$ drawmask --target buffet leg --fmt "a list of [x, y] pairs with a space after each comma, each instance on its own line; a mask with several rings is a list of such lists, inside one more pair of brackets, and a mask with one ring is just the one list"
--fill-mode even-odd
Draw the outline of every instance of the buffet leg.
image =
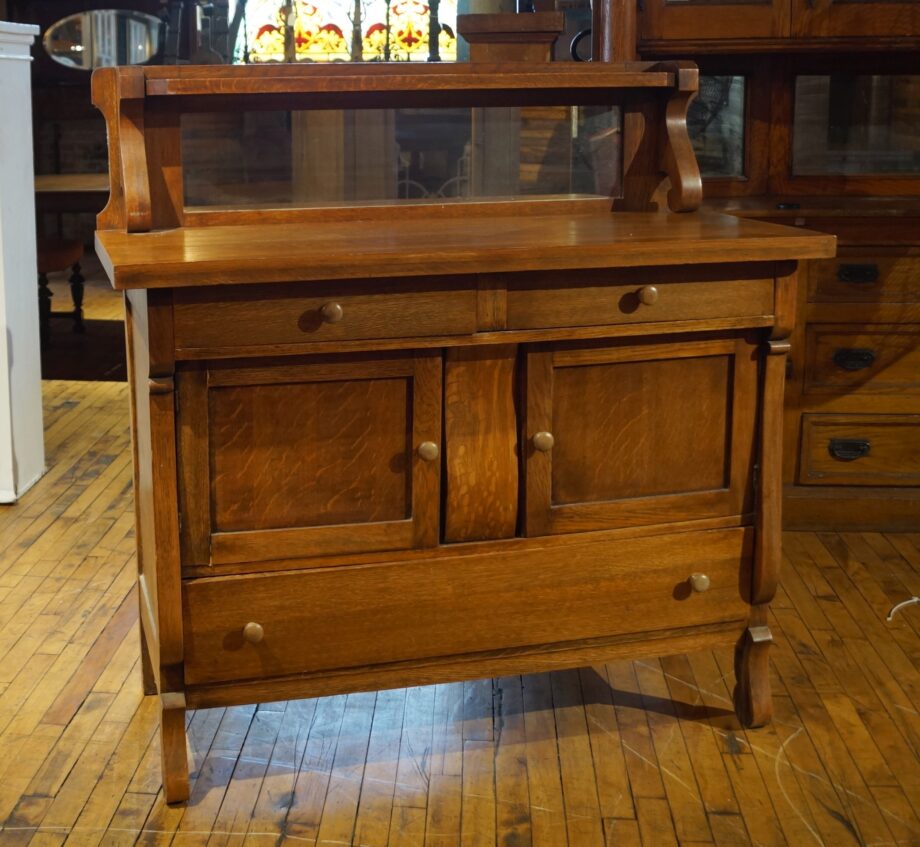
[[748, 729], [763, 726], [771, 721], [773, 712], [769, 675], [769, 650], [772, 643], [772, 635], [768, 626], [764, 625], [749, 626], [742, 635], [735, 648], [735, 663], [736, 684], [734, 692], [734, 704], [736, 713], [742, 725]]
[[156, 680], [144, 630], [141, 623], [140, 640], [141, 670], [142, 674], [142, 690], [145, 695], [153, 695], [157, 694], [157, 689]]
[[186, 704], [184, 694], [175, 692], [162, 694], [160, 698], [161, 708], [161, 757], [165, 799], [168, 804], [183, 802], [187, 800], [189, 796], [188, 768], [185, 721]]

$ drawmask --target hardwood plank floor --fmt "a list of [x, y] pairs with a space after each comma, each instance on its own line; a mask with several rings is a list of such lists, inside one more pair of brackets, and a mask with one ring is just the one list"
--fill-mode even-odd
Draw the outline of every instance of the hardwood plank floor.
[[890, 605], [920, 591], [920, 534], [787, 533], [783, 582], [770, 618], [777, 642], [772, 665], [777, 718], [769, 728], [742, 731], [731, 711], [732, 655], [724, 651], [528, 676], [189, 713], [192, 798], [187, 807], [169, 808], [162, 802], [155, 701], [140, 694], [127, 386], [119, 383], [45, 382], [48, 473], [18, 504], [0, 509], [0, 845], [351, 845], [407, 847], [658, 845], [920, 845], [920, 606], [909, 607], [890, 624], [884, 619]]
[[746, 733], [730, 713], [731, 659], [730, 650], [528, 676], [190, 713], [192, 800], [186, 808], [165, 807], [160, 784], [155, 702], [141, 696], [134, 575], [133, 524], [125, 384], [45, 382], [49, 472], [21, 502], [0, 512], [0, 845], [272, 845], [535, 845], [847, 845], [920, 845], [919, 607], [909, 607], [891, 625], [883, 619], [889, 607], [920, 588], [920, 534], [790, 533], [785, 537], [786, 567], [771, 621], [778, 642], [772, 658], [777, 718], [771, 727]]

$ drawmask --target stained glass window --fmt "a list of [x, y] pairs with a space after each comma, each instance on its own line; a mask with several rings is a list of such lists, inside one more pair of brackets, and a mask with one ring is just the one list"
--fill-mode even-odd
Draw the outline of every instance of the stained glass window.
[[[435, 57], [445, 61], [456, 61], [456, 35], [457, 0], [429, 0], [430, 5], [422, 0], [316, 0], [316, 4], [307, 0], [247, 0], [244, 30], [236, 46], [235, 61], [256, 63], [294, 61], [425, 61]], [[438, 31], [438, 49], [431, 52], [429, 41], [432, 24], [432, 6], [435, 14], [434, 28]]]

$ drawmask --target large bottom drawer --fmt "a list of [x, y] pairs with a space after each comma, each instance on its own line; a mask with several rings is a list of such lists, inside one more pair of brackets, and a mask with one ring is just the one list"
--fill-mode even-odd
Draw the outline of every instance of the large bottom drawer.
[[[184, 583], [185, 677], [189, 685], [251, 679], [507, 649], [735, 621], [747, 617], [754, 532], [740, 528], [617, 541], [579, 542], [539, 549], [508, 549], [500, 552], [383, 564], [191, 580]], [[696, 572], [709, 576], [709, 590], [693, 592], [688, 578]], [[262, 640], [247, 640], [243, 631], [250, 622], [249, 632]]]
[[912, 486], [920, 484], [920, 415], [853, 415], [805, 414], [802, 420], [802, 440], [799, 476], [799, 484], [887, 486]]

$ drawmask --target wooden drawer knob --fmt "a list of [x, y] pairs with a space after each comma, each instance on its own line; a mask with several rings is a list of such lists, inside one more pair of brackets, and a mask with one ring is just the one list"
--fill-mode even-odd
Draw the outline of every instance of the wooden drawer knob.
[[264, 639], [264, 629], [258, 622], [248, 622], [243, 628], [243, 636], [246, 641], [253, 644], [258, 644]]
[[418, 448], [418, 454], [423, 460], [428, 462], [436, 460], [439, 455], [439, 448], [436, 443], [429, 441], [425, 441], [420, 444]]
[[690, 586], [694, 592], [704, 592], [710, 589], [711, 582], [710, 577], [703, 573], [694, 573], [689, 577]]
[[547, 452], [553, 449], [554, 443], [554, 437], [551, 432], [542, 431], [537, 433], [532, 437], [532, 442], [535, 449], [541, 452]]
[[338, 303], [334, 302], [330, 302], [323, 305], [319, 311], [324, 322], [332, 324], [340, 322], [344, 316], [344, 312], [343, 307]]
[[637, 295], [640, 302], [645, 305], [652, 305], [658, 302], [659, 296], [659, 291], [657, 287], [653, 285], [648, 285], [640, 288]]

